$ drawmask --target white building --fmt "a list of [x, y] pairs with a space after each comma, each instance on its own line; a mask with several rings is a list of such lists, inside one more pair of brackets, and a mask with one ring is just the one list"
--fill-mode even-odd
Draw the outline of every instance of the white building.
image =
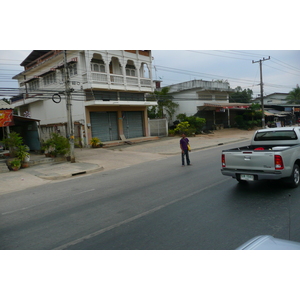
[[[153, 92], [154, 88], [152, 80], [152, 59], [151, 50], [66, 50], [71, 95], [71, 103], [72, 119], [74, 126], [75, 144], [76, 139], [86, 146], [92, 137], [98, 137], [103, 142], [109, 142], [127, 139], [145, 137], [149, 137], [147, 110], [148, 106], [156, 105], [156, 102], [146, 102], [145, 93]], [[20, 95], [12, 99], [13, 106], [17, 108], [20, 116], [25, 116], [40, 120], [40, 135], [42, 139], [47, 138], [51, 132], [59, 132], [63, 135], [67, 135], [67, 114], [65, 90], [65, 50], [34, 50], [21, 64], [24, 68], [23, 72], [13, 77], [19, 81]]]
[[203, 106], [206, 104], [222, 104], [229, 103], [229, 94], [235, 91], [229, 87], [229, 82], [219, 81], [213, 81], [194, 80], [185, 82], [168, 86], [170, 88], [169, 93], [173, 97], [172, 101], [180, 105], [174, 115], [174, 120], [176, 119], [176, 115], [185, 113], [188, 117], [194, 115], [198, 112], [198, 108]]
[[[279, 105], [286, 104], [287, 102], [286, 98], [288, 95], [288, 93], [273, 93], [268, 95], [267, 95], [263, 97], [264, 106], [265, 105]], [[254, 99], [253, 102], [261, 104], [261, 99], [262, 98], [258, 97]]]

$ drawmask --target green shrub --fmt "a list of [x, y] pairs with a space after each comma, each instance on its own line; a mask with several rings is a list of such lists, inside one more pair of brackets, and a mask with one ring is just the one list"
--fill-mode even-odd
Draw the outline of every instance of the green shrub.
[[193, 133], [201, 133], [201, 132], [203, 128], [206, 123], [206, 120], [207, 119], [194, 116], [187, 117], [186, 114], [183, 113], [176, 116], [177, 119], [181, 122], [188, 122], [193, 129]]
[[176, 127], [174, 130], [176, 133], [182, 134], [184, 133], [186, 134], [190, 125], [186, 120], [185, 122], [180, 122]]
[[52, 133], [50, 138], [43, 143], [43, 147], [42, 147], [45, 152], [55, 156], [59, 154], [61, 155], [65, 155], [69, 153], [70, 151], [70, 144], [68, 139], [56, 133]]
[[174, 129], [169, 129], [168, 134], [170, 136], [174, 136], [176, 132], [175, 131]]

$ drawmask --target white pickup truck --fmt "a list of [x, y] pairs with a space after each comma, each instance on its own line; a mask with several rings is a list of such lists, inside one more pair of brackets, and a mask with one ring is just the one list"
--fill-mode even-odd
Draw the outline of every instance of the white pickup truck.
[[300, 181], [300, 127], [282, 127], [278, 128], [272, 128], [257, 130], [253, 136], [250, 145], [222, 151], [222, 167], [221, 171], [223, 175], [230, 176], [240, 182], [259, 180], [265, 179], [274, 180], [283, 179], [289, 186], [294, 188], [298, 186]]

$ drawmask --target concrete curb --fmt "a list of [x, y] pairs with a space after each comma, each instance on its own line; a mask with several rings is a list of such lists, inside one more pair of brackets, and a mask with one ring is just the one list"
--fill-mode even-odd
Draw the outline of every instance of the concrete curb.
[[75, 176], [82, 175], [90, 174], [102, 171], [104, 170], [104, 166], [103, 168], [102, 166], [97, 168], [89, 170], [84, 170], [72, 173], [61, 175], [35, 175], [38, 177], [42, 179], [51, 180], [58, 180], [70, 178]]

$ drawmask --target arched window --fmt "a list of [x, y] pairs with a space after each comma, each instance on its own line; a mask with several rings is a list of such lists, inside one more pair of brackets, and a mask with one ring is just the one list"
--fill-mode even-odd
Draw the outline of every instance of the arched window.
[[105, 64], [103, 60], [101, 55], [99, 54], [94, 54], [92, 59], [91, 60], [91, 71], [94, 72], [98, 72], [105, 73]]
[[140, 76], [143, 78], [150, 78], [150, 72], [147, 64], [146, 63], [142, 63], [140, 70]]
[[136, 77], [137, 75], [135, 66], [132, 60], [128, 60], [125, 68], [126, 70], [126, 76], [131, 76]]

